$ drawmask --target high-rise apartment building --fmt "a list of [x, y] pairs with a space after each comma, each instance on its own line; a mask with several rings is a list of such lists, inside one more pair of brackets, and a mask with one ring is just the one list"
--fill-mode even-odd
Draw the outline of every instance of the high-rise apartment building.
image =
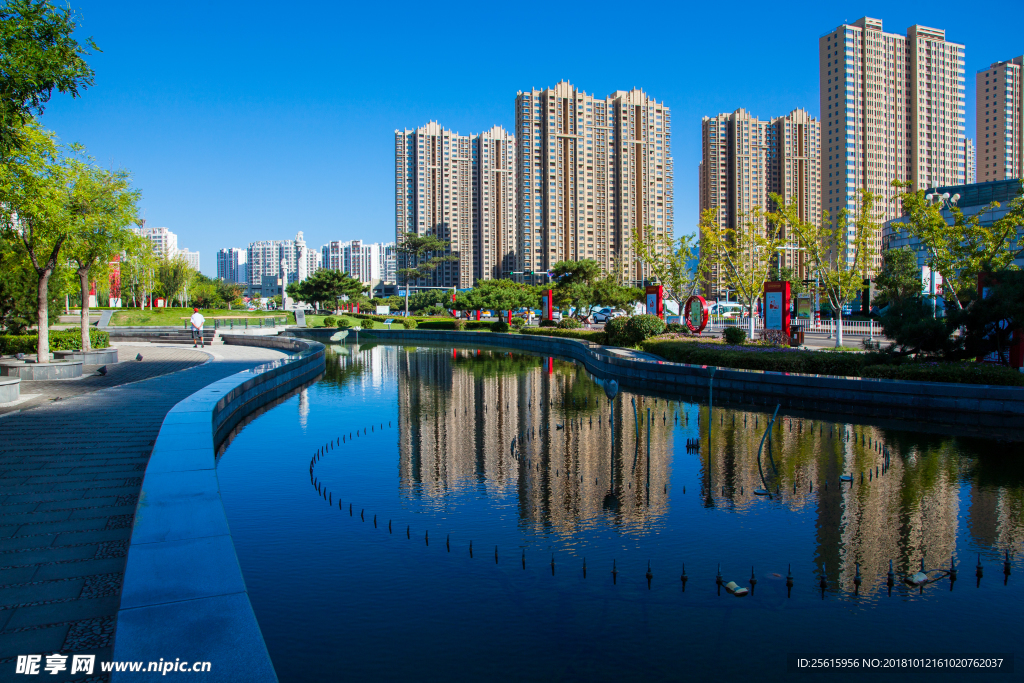
[[[820, 102], [824, 140], [822, 144], [822, 198], [824, 207], [833, 217], [844, 208], [855, 214], [858, 188], [878, 195], [875, 218], [879, 223], [896, 217], [900, 210], [895, 201], [898, 190], [891, 186], [892, 180], [910, 181], [914, 189], [964, 183], [967, 176], [964, 125], [964, 46], [946, 40], [944, 30], [915, 25], [909, 28], [906, 36], [884, 32], [881, 20], [864, 17], [851, 24], [843, 24], [819, 39]], [[869, 243], [873, 255], [869, 271], [880, 266], [880, 232]], [[853, 250], [848, 248], [848, 259], [853, 260]]]
[[144, 227], [132, 228], [134, 233], [151, 241], [153, 252], [158, 258], [173, 258], [178, 255], [177, 235], [165, 227]]
[[186, 262], [193, 271], [200, 272], [200, 252], [191, 252], [187, 247], [178, 252], [178, 256], [184, 258]]
[[249, 244], [247, 252], [247, 272], [250, 291], [259, 291], [261, 296], [266, 297], [284, 294], [284, 288], [290, 283], [303, 280], [321, 268], [321, 251], [307, 249], [301, 230], [294, 240], [272, 240], [253, 242]]
[[972, 184], [977, 182], [977, 155], [974, 140], [967, 138], [965, 140], [965, 161], [966, 183]]
[[[455, 256], [455, 260], [442, 263], [427, 277], [408, 283], [411, 287], [447, 287], [469, 288], [474, 284], [473, 185], [473, 159], [471, 138], [442, 128], [437, 122], [431, 122], [419, 128], [395, 131], [396, 207], [396, 243], [401, 246], [410, 232], [421, 236], [432, 235], [449, 242], [445, 255]], [[400, 252], [398, 268], [414, 265]]]
[[341, 271], [366, 284], [381, 282], [395, 283], [395, 243], [365, 243], [358, 239], [350, 241], [331, 241], [321, 247], [321, 260], [324, 268]]
[[673, 177], [670, 109], [639, 90], [617, 91], [603, 99], [586, 94], [563, 80], [553, 88], [518, 92], [516, 100], [516, 137], [518, 144], [518, 177], [519, 269], [528, 273], [544, 273], [560, 260], [596, 259], [606, 272], [619, 274], [626, 282], [641, 283], [646, 275], [631, 246], [633, 228], [649, 226], [656, 235], [673, 235]]
[[247, 250], [236, 248], [229, 248], [225, 249], [220, 249], [217, 255], [217, 278], [226, 282], [246, 284], [248, 283], [247, 271], [246, 267], [247, 261]]
[[498, 279], [510, 276], [517, 268], [516, 171], [516, 153], [515, 138], [500, 126], [496, 126], [472, 138], [474, 195], [473, 202], [474, 245], [473, 268], [474, 280]]
[[[786, 203], [795, 205], [802, 221], [815, 223], [821, 219], [820, 122], [799, 108], [784, 116], [764, 122], [743, 109], [702, 119], [702, 161], [699, 167], [699, 208], [702, 213], [709, 208], [714, 210], [718, 229], [735, 229], [751, 219], [756, 207], [765, 212], [775, 209], [769, 198], [770, 192], [779, 195]], [[793, 268], [798, 278], [808, 277], [804, 264], [804, 255], [798, 248], [796, 236], [783, 234], [786, 244], [776, 257], [780, 266]], [[723, 274], [713, 264], [705, 288], [706, 295], [715, 299], [724, 298], [726, 294]], [[768, 227], [761, 218], [764, 229]]]
[[1022, 81], [1024, 66], [1024, 55], [1006, 61], [994, 63], [976, 74], [976, 126], [978, 182], [1024, 178], [1024, 122], [1021, 117], [1024, 112], [1024, 85]]

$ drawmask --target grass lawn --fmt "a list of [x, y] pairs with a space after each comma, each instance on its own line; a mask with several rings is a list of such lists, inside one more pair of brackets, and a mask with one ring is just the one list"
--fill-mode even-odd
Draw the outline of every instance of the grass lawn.
[[[165, 326], [184, 327], [187, 318], [191, 316], [192, 312], [190, 308], [179, 308], [178, 307], [148, 310], [132, 309], [117, 309], [111, 320], [111, 326]], [[294, 324], [294, 317], [293, 313], [236, 310], [218, 309], [201, 309], [201, 313], [206, 319], [208, 326], [213, 324], [213, 318], [230, 317], [252, 319], [251, 324], [258, 318], [272, 316], [276, 317], [280, 325], [282, 318], [287, 317], [287, 324]]]

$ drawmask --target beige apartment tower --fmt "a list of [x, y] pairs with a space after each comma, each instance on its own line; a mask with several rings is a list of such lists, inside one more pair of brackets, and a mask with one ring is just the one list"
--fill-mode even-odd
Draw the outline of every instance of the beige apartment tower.
[[995, 63], [976, 74], [976, 129], [977, 151], [977, 182], [983, 182], [1024, 178], [1024, 126], [1021, 121], [1024, 108], [1024, 88], [1022, 84], [1022, 70], [1024, 66], [1024, 55], [1009, 60]]
[[546, 282], [544, 275], [557, 261], [595, 259], [607, 273], [614, 273], [628, 283], [641, 283], [646, 275], [631, 246], [633, 228], [649, 226], [656, 234], [673, 235], [673, 181], [670, 109], [639, 90], [617, 91], [602, 99], [585, 93], [563, 80], [553, 88], [518, 92], [516, 100], [516, 135], [520, 167], [518, 176], [519, 270], [526, 282]]
[[[719, 230], [733, 229], [744, 223], [756, 207], [765, 212], [775, 209], [769, 198], [770, 193], [779, 194], [787, 203], [796, 204], [801, 220], [814, 223], [821, 218], [820, 123], [803, 109], [796, 109], [784, 116], [763, 121], [743, 109], [702, 119], [702, 160], [699, 167], [699, 206], [701, 213], [708, 209], [714, 209]], [[777, 256], [780, 266], [792, 268], [798, 278], [809, 278], [795, 235], [784, 235], [787, 243]], [[705, 286], [705, 294], [711, 299], [724, 299], [726, 295], [723, 275], [713, 265]]]
[[516, 151], [515, 138], [500, 126], [495, 127], [473, 138], [473, 150], [474, 188], [473, 211], [475, 249], [474, 258], [474, 280], [509, 278], [517, 268], [516, 173]]
[[[856, 210], [856, 190], [863, 188], [881, 197], [876, 204], [876, 221], [880, 224], [899, 215], [891, 180], [910, 181], [914, 189], [963, 184], [967, 178], [967, 156], [964, 123], [964, 46], [946, 40], [944, 30], [915, 25], [910, 27], [905, 35], [884, 32], [881, 20], [864, 17], [851, 24], [843, 24], [819, 39], [820, 104], [823, 132], [821, 168], [823, 206], [834, 217], [841, 209]], [[871, 239], [872, 259], [868, 266], [870, 272], [880, 267], [880, 233]], [[854, 252], [849, 248], [847, 257], [852, 261]]]

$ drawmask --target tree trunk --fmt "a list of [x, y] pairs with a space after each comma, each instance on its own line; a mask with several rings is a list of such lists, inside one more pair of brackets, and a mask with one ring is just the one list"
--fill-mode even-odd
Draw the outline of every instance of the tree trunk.
[[836, 341], [835, 346], [837, 348], [842, 347], [843, 343], [842, 332], [842, 307], [837, 307], [835, 311], [835, 337]]
[[88, 265], [77, 269], [80, 280], [80, 284], [82, 296], [81, 317], [81, 347], [82, 351], [86, 351], [90, 350], [89, 327], [89, 304], [88, 291], [89, 287], [88, 276], [90, 269]]
[[48, 316], [48, 281], [52, 272], [51, 267], [42, 271], [39, 277], [37, 289], [37, 302], [38, 308], [37, 325], [38, 329], [37, 342], [37, 363], [49, 363]]
[[754, 312], [755, 306], [753, 297], [749, 306], [749, 330], [748, 339], [752, 342], [755, 338], [755, 331]]

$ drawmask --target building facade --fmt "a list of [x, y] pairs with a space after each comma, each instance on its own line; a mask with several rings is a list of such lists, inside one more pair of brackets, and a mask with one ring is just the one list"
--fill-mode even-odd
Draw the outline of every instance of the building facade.
[[186, 262], [193, 271], [200, 272], [200, 252], [193, 252], [186, 248], [178, 252], [178, 256], [184, 258]]
[[655, 235], [673, 235], [673, 172], [671, 152], [671, 119], [669, 107], [650, 98], [642, 90], [618, 91], [602, 99], [587, 94], [564, 81], [549, 89], [518, 92], [516, 100], [516, 138], [518, 145], [518, 210], [519, 268], [530, 282], [543, 282], [536, 275], [548, 272], [557, 261], [595, 259], [605, 271], [633, 284], [644, 281], [645, 273], [631, 245], [633, 228], [650, 227]]
[[341, 271], [366, 284], [375, 284], [379, 282], [395, 283], [395, 254], [394, 243], [365, 243], [358, 239], [350, 241], [331, 241], [321, 247], [321, 261], [324, 268]]
[[248, 284], [247, 265], [247, 250], [236, 248], [220, 249], [217, 255], [217, 278], [226, 282]]
[[248, 282], [250, 293], [266, 297], [284, 294], [284, 290], [289, 283], [301, 281], [321, 268], [321, 251], [308, 249], [300, 230], [294, 240], [269, 240], [250, 243], [246, 254]]
[[[472, 287], [474, 278], [473, 257], [476, 248], [473, 236], [473, 159], [471, 138], [442, 128], [437, 122], [431, 122], [419, 128], [395, 131], [396, 215], [396, 245], [401, 246], [410, 232], [420, 236], [433, 235], [449, 243], [443, 255], [450, 256], [455, 260], [441, 263], [429, 276], [407, 283], [412, 287]], [[397, 268], [401, 269], [414, 265], [405, 254], [399, 253]], [[440, 254], [426, 254], [426, 259]]]
[[166, 258], [171, 259], [178, 255], [177, 235], [165, 227], [141, 227], [139, 228], [132, 228], [132, 231], [139, 236], [149, 239], [152, 245], [153, 253], [159, 258]]
[[[702, 119], [702, 160], [699, 166], [699, 208], [702, 213], [709, 209], [714, 211], [717, 230], [735, 229], [750, 219], [756, 208], [766, 212], [773, 209], [769, 195], [774, 192], [787, 203], [795, 205], [801, 220], [815, 224], [821, 217], [820, 122], [801, 109], [796, 109], [784, 116], [763, 121], [743, 109]], [[803, 255], [798, 247], [796, 235], [784, 235], [786, 245], [777, 256], [781, 266], [793, 268], [797, 277], [808, 278]], [[726, 295], [725, 278], [713, 261], [705, 286], [706, 295], [714, 299], [724, 299]]]
[[474, 241], [473, 268], [474, 281], [510, 277], [518, 268], [518, 250], [516, 208], [516, 151], [515, 138], [500, 126], [496, 126], [472, 138], [473, 171], [473, 237]]
[[[946, 40], [944, 30], [914, 25], [904, 35], [884, 32], [881, 20], [864, 17], [851, 24], [843, 24], [819, 39], [820, 103], [824, 141], [822, 145], [822, 205], [834, 218], [844, 208], [854, 215], [857, 209], [857, 191], [862, 188], [878, 196], [874, 219], [879, 223], [899, 216], [896, 198], [899, 190], [890, 186], [893, 180], [910, 182], [914, 190], [931, 186], [963, 184], [967, 177], [964, 122], [964, 46]], [[873, 257], [869, 269], [878, 267], [881, 231], [869, 239]], [[847, 257], [852, 263], [853, 249], [847, 248]]]
[[1006, 61], [994, 63], [976, 74], [976, 128], [978, 175], [977, 182], [985, 182], [1024, 178], [1024, 122], [1021, 117], [1024, 112], [1024, 85], [1021, 80], [1024, 67], [1024, 55]]

